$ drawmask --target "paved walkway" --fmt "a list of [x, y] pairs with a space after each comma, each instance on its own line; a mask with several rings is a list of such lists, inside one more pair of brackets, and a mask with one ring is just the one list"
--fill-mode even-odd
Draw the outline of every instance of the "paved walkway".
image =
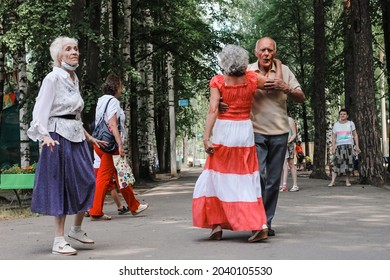
[[[105, 207], [106, 213], [114, 216], [111, 221], [90, 222], [87, 218], [82, 226], [97, 243], [93, 247], [74, 245], [79, 251], [79, 255], [66, 257], [51, 254], [51, 247], [53, 239], [53, 218], [45, 216], [32, 217], [23, 219], [0, 221], [1, 260], [60, 260], [64, 258], [82, 260], [215, 260], [345, 260], [390, 260], [390, 193], [388, 189], [354, 184], [352, 187], [344, 187], [342, 180], [339, 186], [331, 188], [327, 187], [328, 181], [311, 179], [299, 176], [298, 181], [301, 190], [295, 193], [289, 192], [280, 193], [277, 211], [273, 224], [277, 236], [260, 243], [250, 244], [246, 241], [250, 233], [224, 231], [224, 241], [208, 241], [209, 230], [192, 227], [191, 201], [194, 184], [201, 171], [200, 167], [182, 170], [180, 178], [157, 182], [140, 189], [136, 189], [139, 199], [150, 204], [150, 208], [139, 216], [126, 215], [120, 216], [116, 215], [116, 208], [110, 199]], [[68, 230], [72, 221], [72, 217], [68, 217], [66, 226]]]

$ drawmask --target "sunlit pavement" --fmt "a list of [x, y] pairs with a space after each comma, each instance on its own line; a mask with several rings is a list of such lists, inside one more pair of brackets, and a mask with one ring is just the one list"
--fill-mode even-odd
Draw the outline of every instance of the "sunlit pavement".
[[[335, 187], [327, 187], [329, 181], [309, 178], [305, 172], [299, 172], [298, 182], [300, 192], [281, 192], [273, 227], [276, 232], [276, 237], [269, 237], [267, 241], [253, 244], [246, 242], [251, 232], [238, 232], [224, 231], [222, 241], [208, 241], [209, 230], [192, 227], [191, 205], [192, 193], [195, 182], [202, 168], [182, 168], [178, 178], [161, 175], [159, 181], [138, 186], [135, 190], [139, 199], [150, 204], [150, 208], [138, 216], [126, 215], [119, 216], [115, 206], [109, 196], [104, 207], [106, 214], [114, 216], [111, 221], [91, 221], [86, 217], [83, 227], [91, 238], [95, 240], [96, 245], [89, 246], [72, 243], [79, 252], [76, 256], [65, 257], [51, 254], [51, 249], [53, 238], [53, 217], [42, 216], [0, 222], [0, 237], [1, 241], [0, 259], [21, 260], [46, 259], [50, 260], [67, 259], [119, 260], [124, 259], [149, 260], [225, 260], [241, 259], [286, 260], [333, 260], [390, 259], [390, 190], [366, 185], [358, 185], [354, 177], [352, 187], [345, 187], [345, 180], [340, 177]], [[68, 216], [66, 223], [66, 230], [70, 228], [73, 218]], [[289, 181], [291, 188], [291, 177]]]

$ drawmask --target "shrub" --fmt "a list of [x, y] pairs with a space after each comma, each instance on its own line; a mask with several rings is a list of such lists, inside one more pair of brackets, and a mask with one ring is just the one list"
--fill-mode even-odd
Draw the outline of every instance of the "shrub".
[[7, 169], [2, 169], [0, 170], [2, 174], [31, 174], [35, 173], [36, 169], [37, 163], [35, 163], [31, 165], [23, 168], [21, 167], [17, 164], [15, 164], [11, 167]]

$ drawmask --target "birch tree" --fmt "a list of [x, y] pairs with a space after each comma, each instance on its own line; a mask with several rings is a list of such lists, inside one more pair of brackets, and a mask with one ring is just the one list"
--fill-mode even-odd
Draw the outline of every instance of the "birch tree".
[[169, 117], [170, 139], [170, 167], [171, 176], [176, 178], [177, 174], [176, 151], [176, 134], [175, 111], [174, 87], [173, 76], [173, 68], [172, 66], [173, 62], [173, 58], [170, 52], [167, 55], [167, 62], [168, 88], [169, 96], [168, 100], [169, 112]]
[[27, 111], [25, 105], [24, 107], [25, 96], [27, 92], [28, 83], [26, 67], [26, 53], [25, 49], [21, 49], [17, 52], [17, 56], [14, 59], [16, 63], [18, 76], [17, 86], [19, 93], [19, 101], [21, 105], [19, 109], [20, 137], [20, 155], [21, 159], [20, 160], [22, 169], [29, 166], [30, 160], [29, 136], [27, 136], [27, 132], [28, 126], [25, 119]]
[[132, 134], [131, 125], [131, 105], [130, 101], [131, 77], [130, 73], [131, 65], [131, 30], [131, 0], [124, 0], [124, 25], [123, 40], [122, 55], [125, 67], [123, 77], [123, 83], [125, 87], [126, 95], [127, 98], [124, 101], [124, 109], [126, 118], [125, 122], [127, 141], [125, 144], [125, 148], [126, 148], [131, 159], [132, 158], [131, 139], [130, 135]]
[[[152, 60], [153, 46], [149, 41], [145, 45], [141, 46], [140, 53], [146, 58], [139, 63], [139, 70], [141, 74], [141, 89], [142, 95], [139, 96], [138, 101], [138, 106], [143, 112], [138, 116], [140, 117], [139, 124], [142, 125], [139, 136], [140, 150], [140, 175], [145, 178], [155, 179], [155, 167], [156, 159], [154, 147], [155, 147], [155, 141], [154, 134], [155, 130], [154, 125], [154, 91], [153, 68]], [[148, 31], [152, 27], [153, 21], [150, 15], [150, 9], [144, 9], [144, 25]]]
[[[381, 0], [382, 16], [383, 29], [385, 50], [386, 68], [386, 78], [388, 89], [387, 93], [388, 103], [389, 103], [388, 108], [390, 108], [390, 90], [389, 92], [390, 84], [390, 0]], [[388, 164], [387, 167], [387, 171], [390, 172], [390, 164]], [[390, 152], [390, 146], [386, 149]], [[390, 141], [389, 140], [389, 145], [390, 145]]]

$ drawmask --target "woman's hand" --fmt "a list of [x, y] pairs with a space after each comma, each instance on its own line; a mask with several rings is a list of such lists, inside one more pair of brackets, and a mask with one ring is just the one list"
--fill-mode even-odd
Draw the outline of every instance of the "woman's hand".
[[105, 147], [109, 144], [105, 141], [99, 140], [88, 134], [87, 133], [86, 137], [87, 142], [91, 143], [89, 144], [96, 145], [98, 148]]
[[42, 139], [43, 144], [42, 144], [43, 146], [47, 145], [50, 149], [52, 152], [55, 145], [59, 145], [59, 142], [57, 140], [53, 140], [50, 136], [43, 136]]
[[360, 146], [356, 146], [356, 144], [353, 149], [354, 149], [357, 154], [359, 154], [361, 151], [359, 147]]
[[210, 140], [203, 140], [204, 145], [204, 149], [206, 153], [210, 155], [214, 154], [214, 146], [213, 148], [212, 144]]
[[119, 155], [122, 157], [126, 156], [125, 155], [125, 150], [123, 146], [124, 145], [119, 145], [118, 150]]
[[95, 139], [97, 138], [91, 137], [92, 139], [90, 143], [93, 145], [95, 145], [99, 148], [103, 147], [107, 147], [108, 143], [106, 141]]

